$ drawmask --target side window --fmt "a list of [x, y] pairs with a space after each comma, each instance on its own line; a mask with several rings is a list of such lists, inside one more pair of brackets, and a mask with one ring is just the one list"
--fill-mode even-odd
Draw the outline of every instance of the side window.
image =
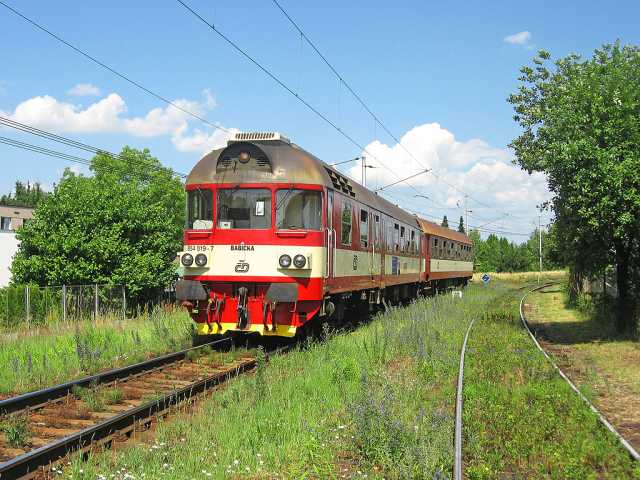
[[352, 237], [352, 207], [350, 201], [343, 200], [343, 206], [341, 218], [341, 243], [344, 245], [351, 245]]
[[374, 229], [374, 241], [376, 246], [379, 246], [380, 240], [380, 216], [376, 214], [374, 217], [375, 222]]
[[406, 234], [406, 230], [404, 226], [400, 226], [400, 249], [402, 252], [406, 252], [407, 250]]
[[395, 252], [399, 251], [400, 243], [399, 230], [399, 226], [396, 222], [396, 224], [394, 224], [394, 231], [393, 235], [394, 235], [393, 243], [394, 247], [393, 249]]
[[386, 232], [387, 230], [386, 239], [386, 248], [388, 252], [392, 252], [393, 250], [393, 243], [394, 245], [393, 236], [394, 230], [393, 225], [390, 220], [389, 217], [386, 217]]
[[416, 231], [413, 229], [411, 229], [410, 238], [410, 253], [414, 254], [417, 252], [416, 243]]
[[360, 242], [362, 247], [367, 248], [369, 243], [369, 234], [368, 217], [369, 215], [367, 210], [361, 209], [360, 212]]

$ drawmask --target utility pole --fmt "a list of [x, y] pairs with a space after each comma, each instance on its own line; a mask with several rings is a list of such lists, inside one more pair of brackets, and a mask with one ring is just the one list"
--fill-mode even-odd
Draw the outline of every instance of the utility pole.
[[464, 199], [465, 220], [465, 224], [464, 226], [467, 232], [471, 231], [469, 229], [468, 216], [470, 211], [468, 209], [468, 196], [466, 193]]
[[366, 188], [366, 173], [367, 169], [377, 168], [375, 166], [369, 165], [366, 164], [366, 157], [362, 155], [361, 159], [362, 173], [362, 186]]
[[542, 240], [541, 219], [541, 211], [538, 216], [538, 220], [539, 220], [538, 224], [539, 236], [539, 269], [538, 282], [539, 284], [541, 280], [542, 264]]
[[366, 187], [366, 167], [367, 169], [366, 162], [366, 158], [364, 155], [361, 157], [362, 175], [362, 186], [365, 187]]

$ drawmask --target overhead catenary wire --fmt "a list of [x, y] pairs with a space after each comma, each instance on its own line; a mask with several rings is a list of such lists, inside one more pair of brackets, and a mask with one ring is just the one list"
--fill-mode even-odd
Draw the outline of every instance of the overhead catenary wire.
[[[286, 91], [293, 96], [313, 113], [330, 126], [351, 143], [369, 156], [374, 159], [384, 168], [398, 178], [400, 178], [397, 173], [369, 151], [361, 144], [299, 94], [290, 87], [282, 80], [242, 48], [235, 42], [222, 32], [212, 23], [206, 19], [183, 0], [175, 0], [181, 5], [190, 13], [215, 33], [235, 50], [253, 64]], [[405, 183], [416, 192], [421, 193], [417, 188], [405, 180]]]
[[[338, 71], [333, 65], [306, 34], [298, 24], [277, 0], [271, 0], [275, 5], [305, 40], [339, 80], [360, 104], [373, 118], [375, 123], [379, 124], [388, 135], [417, 163], [425, 169], [429, 168], [421, 162], [392, 132], [386, 125], [372, 110], [357, 92], [351, 86]], [[449, 182], [436, 173], [432, 168], [427, 170], [437, 179], [448, 185], [448, 186], [465, 195], [480, 205], [493, 210], [499, 211], [499, 210], [477, 199], [455, 185]]]
[[[131, 164], [132, 160], [120, 154], [116, 154], [105, 149], [97, 147], [46, 131], [5, 117], [0, 116], [0, 125], [34, 135], [52, 141], [95, 154], [103, 154], [115, 159], [121, 160], [125, 163]], [[186, 178], [186, 174], [171, 170], [177, 177]], [[170, 169], [160, 166], [144, 165], [150, 168], [159, 169]]]
[[73, 162], [89, 166], [91, 165], [91, 161], [88, 159], [49, 149], [25, 142], [23, 142], [12, 139], [6, 137], [0, 136], [0, 143], [4, 144], [25, 150]]
[[[152, 90], [84, 50], [68, 41], [36, 21], [17, 10], [5, 2], [0, 0], [0, 5], [36, 28], [50, 36], [67, 47], [139, 89], [170, 106], [194, 118], [211, 127], [229, 133], [233, 132], [181, 106]], [[181, 4], [211, 28], [248, 59], [303, 103], [317, 115], [330, 125], [348, 140], [375, 160], [384, 168], [398, 177], [395, 171], [391, 169], [349, 135], [282, 82], [268, 70], [251, 57], [227, 37], [220, 32], [183, 2], [178, 0]], [[376, 122], [391, 135], [395, 141], [413, 157], [403, 144], [393, 135], [379, 118], [375, 115]], [[350, 92], [357, 95], [351, 86], [338, 74], [341, 81]], [[421, 193], [414, 185], [407, 181], [406, 184], [414, 191]], [[468, 197], [490, 209], [494, 208], [477, 200], [473, 196]], [[312, 43], [302, 31], [301, 36], [311, 45]], [[464, 192], [453, 185], [448, 185], [464, 194]], [[435, 172], [430, 171], [437, 178], [441, 179]], [[314, 44], [312, 48], [317, 49]]]
[[[467, 227], [467, 231], [477, 230], [484, 233], [493, 233], [506, 235], [525, 236], [531, 236], [531, 232], [527, 233], [502, 230], [498, 230], [488, 229], [480, 227], [469, 225]], [[406, 207], [405, 208], [406, 210], [414, 214], [425, 218], [434, 220], [436, 224], [441, 219], [422, 211]], [[392, 198], [390, 195], [386, 195]]]
[[[194, 118], [214, 128], [230, 133], [231, 131], [213, 123], [201, 116], [192, 112], [150, 89], [94, 56], [63, 38], [49, 29], [10, 6], [4, 1], [0, 0], [0, 5], [36, 28], [42, 31], [74, 51], [91, 61], [150, 95]], [[183, 2], [179, 1], [182, 5], [217, 33], [234, 48], [295, 97], [352, 143], [361, 150], [366, 152], [386, 169], [395, 175], [395, 172], [369, 152], [353, 138], [314, 107], [296, 93], [277, 77], [249, 55], [230, 39], [223, 34], [196, 12]], [[407, 182], [412, 189], [419, 192], [414, 186]]]
[[122, 73], [106, 63], [61, 37], [34, 20], [28, 17], [3, 1], [0, 0], [0, 5], [30, 24], [45, 33], [89, 60], [129, 83], [139, 89], [170, 106], [190, 116], [215, 129], [231, 134], [230, 130], [218, 125], [195, 113], [183, 107], [143, 85], [139, 82]]
[[361, 160], [362, 157], [355, 157], [355, 158], [338, 162], [330, 164], [329, 165], [330, 167], [334, 167], [340, 165], [353, 162], [360, 160]]

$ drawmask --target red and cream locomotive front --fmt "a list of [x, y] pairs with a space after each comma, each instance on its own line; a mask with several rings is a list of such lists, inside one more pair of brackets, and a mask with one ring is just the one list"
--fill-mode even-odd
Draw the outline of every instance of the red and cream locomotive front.
[[287, 170], [286, 163], [272, 157], [284, 154], [277, 147], [293, 148], [279, 136], [270, 143], [232, 141], [226, 149], [213, 152], [201, 160], [187, 180], [187, 224], [184, 234], [184, 249], [179, 254], [179, 260], [184, 269], [184, 278], [177, 285], [176, 294], [196, 322], [198, 335], [224, 334], [231, 331], [253, 332], [265, 335], [294, 336], [297, 330], [319, 312], [323, 297], [323, 273], [326, 264], [323, 231], [323, 184], [303, 182], [310, 179]]

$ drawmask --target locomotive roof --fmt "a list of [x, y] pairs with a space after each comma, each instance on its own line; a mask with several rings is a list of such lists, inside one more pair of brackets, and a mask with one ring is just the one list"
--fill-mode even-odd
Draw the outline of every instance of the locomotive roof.
[[[189, 174], [186, 181], [187, 185], [197, 184], [260, 183], [285, 183], [321, 185], [330, 188], [408, 224], [419, 227], [416, 217], [362, 186], [310, 153], [278, 134], [267, 134], [272, 136], [265, 138], [265, 134], [255, 134], [237, 133], [234, 140], [228, 142], [227, 147], [214, 150], [203, 157], [194, 167]], [[271, 168], [265, 167], [265, 161], [257, 160], [255, 168], [234, 168], [224, 168], [223, 172], [218, 164], [228, 165], [225, 158], [243, 149], [252, 151], [251, 156], [264, 154]]]
[[442, 226], [419, 217], [417, 217], [417, 220], [424, 233], [434, 235], [462, 243], [471, 245], [472, 243], [471, 239], [465, 234]]

